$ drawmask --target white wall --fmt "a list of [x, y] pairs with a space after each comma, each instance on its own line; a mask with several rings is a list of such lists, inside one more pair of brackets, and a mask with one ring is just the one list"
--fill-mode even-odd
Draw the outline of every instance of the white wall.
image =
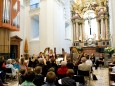
[[115, 9], [114, 11], [115, 5], [115, 0], [108, 0], [109, 2], [109, 15], [110, 21], [109, 19], [110, 23], [110, 32], [111, 32], [110, 36], [111, 42], [112, 47], [115, 47], [115, 33], [114, 35], [115, 31], [115, 23], [114, 25], [115, 21]]
[[39, 26], [40, 30], [38, 31], [40, 31], [39, 36], [40, 34], [39, 38], [40, 46], [40, 51], [43, 51], [47, 46], [48, 48], [47, 43], [47, 9], [46, 11], [47, 7], [47, 1], [45, 0], [41, 0], [40, 5], [40, 11], [39, 22]]
[[70, 51], [69, 47], [73, 44], [72, 43], [70, 40], [66, 40], [65, 37], [65, 23], [64, 14], [63, 5], [59, 3], [55, 0], [41, 0], [40, 5], [40, 13], [39, 20], [40, 30], [39, 45], [37, 44], [33, 44], [31, 42], [31, 46], [33, 45], [33, 48], [35, 47], [34, 45], [35, 45], [39, 46], [40, 51], [45, 51], [43, 50], [47, 47], [51, 47], [49, 48], [54, 49], [54, 47], [56, 47], [57, 53], [61, 53], [62, 52], [62, 48], [64, 48], [66, 52], [69, 52]]
[[[34, 14], [33, 12], [35, 11], [30, 11], [29, 3], [28, 5], [27, 3], [25, 7], [20, 9], [20, 31], [18, 32], [13, 32], [12, 31], [11, 36], [16, 35], [17, 35], [23, 39], [23, 41], [21, 43], [21, 54], [25, 53], [24, 52], [24, 46], [25, 38], [29, 39], [28, 40], [29, 52], [30, 55], [35, 54], [39, 55], [37, 54], [41, 51], [45, 51], [43, 50], [47, 47], [51, 47], [50, 48], [54, 49], [54, 47], [56, 47], [57, 53], [62, 53], [62, 48], [64, 48], [66, 52], [69, 52], [70, 51], [69, 47], [73, 44], [72, 43], [70, 40], [66, 40], [65, 33], [65, 21], [64, 14], [63, 5], [59, 3], [55, 0], [41, 0], [40, 5], [40, 13], [38, 13], [39, 15], [39, 40], [31, 40], [31, 18]], [[36, 10], [35, 14], [36, 16], [36, 12], [37, 12]], [[32, 12], [32, 16], [31, 14]]]

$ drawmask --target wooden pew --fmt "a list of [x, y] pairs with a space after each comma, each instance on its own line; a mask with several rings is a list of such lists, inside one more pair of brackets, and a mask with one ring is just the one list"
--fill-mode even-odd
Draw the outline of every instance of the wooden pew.
[[[115, 86], [115, 81], [114, 83], [115, 79], [115, 73], [112, 72], [112, 68], [115, 64], [109, 64], [109, 82], [110, 86]], [[114, 81], [113, 82], [113, 80], [114, 80]]]

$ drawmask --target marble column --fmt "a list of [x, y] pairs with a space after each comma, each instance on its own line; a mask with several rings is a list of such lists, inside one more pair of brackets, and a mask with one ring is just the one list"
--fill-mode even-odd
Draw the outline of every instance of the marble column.
[[104, 20], [105, 19], [101, 18], [101, 39], [104, 40]]
[[105, 19], [104, 17], [103, 28], [103, 35], [104, 41], [106, 38], [106, 27], [105, 23]]
[[84, 41], [85, 37], [84, 39], [85, 35], [84, 26], [84, 21], [82, 24], [82, 41]]
[[73, 23], [73, 41], [75, 41], [75, 23]]
[[106, 40], [109, 40], [109, 35], [108, 24], [108, 18], [105, 18], [105, 22], [106, 30]]
[[98, 39], [100, 42], [100, 24], [99, 20], [97, 20], [98, 32]]
[[79, 31], [80, 29], [80, 33], [79, 40], [83, 41], [82, 40], [82, 24], [80, 22], [80, 27]]
[[78, 22], [76, 22], [76, 32], [75, 37], [76, 35], [76, 41], [80, 41], [78, 39], [79, 36], [78, 35]]

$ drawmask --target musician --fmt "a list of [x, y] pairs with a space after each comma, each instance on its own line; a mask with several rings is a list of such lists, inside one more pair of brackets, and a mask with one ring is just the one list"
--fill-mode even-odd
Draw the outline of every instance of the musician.
[[90, 58], [94, 66], [95, 62], [95, 56], [93, 52]]
[[54, 58], [55, 58], [55, 56], [52, 49], [51, 50], [50, 48], [49, 52], [48, 56], [49, 54], [49, 59]]

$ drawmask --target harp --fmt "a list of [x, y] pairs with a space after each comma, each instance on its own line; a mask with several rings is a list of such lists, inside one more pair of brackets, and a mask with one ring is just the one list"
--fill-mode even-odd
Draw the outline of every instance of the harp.
[[83, 53], [84, 52], [79, 52], [77, 48], [75, 47], [71, 47], [70, 49], [70, 53], [72, 56], [71, 55], [73, 63], [75, 64], [79, 64], [81, 60]]

